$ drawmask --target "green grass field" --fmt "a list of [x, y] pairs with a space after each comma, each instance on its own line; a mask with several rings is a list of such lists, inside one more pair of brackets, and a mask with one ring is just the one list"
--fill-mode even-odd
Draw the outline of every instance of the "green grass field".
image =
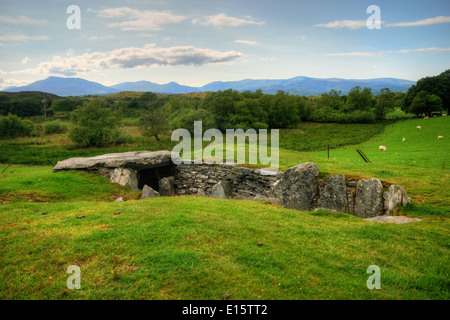
[[[360, 126], [303, 124], [298, 129], [282, 132], [284, 147], [280, 153], [281, 170], [306, 161], [316, 162], [323, 174], [342, 173], [359, 177], [376, 177], [382, 180], [403, 185], [414, 203], [400, 213], [424, 220], [402, 225], [370, 223], [348, 214], [325, 212], [303, 212], [281, 208], [262, 202], [235, 200], [221, 200], [197, 197], [181, 197], [138, 200], [140, 194], [115, 184], [94, 173], [68, 172], [53, 173], [51, 166], [30, 166], [13, 164], [0, 175], [0, 271], [0, 299], [220, 299], [221, 294], [228, 293], [231, 299], [449, 299], [450, 259], [449, 217], [450, 205], [450, 118], [433, 118], [428, 120], [414, 119], [389, 124]], [[107, 152], [122, 148], [146, 149], [144, 143], [84, 151], [64, 146], [67, 137], [62, 134], [0, 142], [0, 149], [4, 152], [0, 172], [7, 167], [12, 156], [24, 161], [29, 153], [33, 164], [44, 162], [47, 156], [40, 148], [54, 149], [54, 158]], [[367, 269], [372, 264], [381, 268], [381, 290], [370, 290], [366, 287]], [[81, 290], [68, 290], [66, 268], [77, 264], [81, 269]], [[356, 148], [362, 149], [373, 163], [366, 164], [356, 152]], [[118, 203], [112, 201], [120, 195], [129, 201]], [[386, 152], [377, 151], [380, 144], [388, 147]], [[333, 146], [327, 159], [326, 145]], [[147, 142], [151, 151], [159, 147]], [[303, 138], [315, 141], [302, 144]], [[346, 145], [339, 144], [339, 135]], [[444, 136], [445, 140], [437, 140], [438, 135]]]

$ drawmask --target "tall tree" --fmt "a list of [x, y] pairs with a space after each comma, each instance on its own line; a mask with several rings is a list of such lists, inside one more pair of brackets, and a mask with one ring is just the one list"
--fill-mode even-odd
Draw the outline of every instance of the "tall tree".
[[343, 111], [354, 111], [358, 110], [363, 111], [370, 111], [372, 104], [372, 96], [371, 89], [366, 87], [362, 88], [359, 86], [354, 86], [350, 91], [347, 96], [347, 101]]
[[122, 138], [115, 118], [108, 109], [102, 107], [103, 103], [102, 99], [97, 99], [87, 102], [85, 102], [83, 106], [71, 112], [71, 118], [74, 125], [72, 129], [69, 133], [71, 140], [80, 145], [85, 146], [95, 146], [108, 144], [117, 142]]
[[139, 103], [143, 109], [139, 123], [143, 132], [147, 136], [153, 136], [158, 141], [160, 141], [160, 136], [165, 133], [168, 129], [168, 118], [163, 108], [162, 102], [158, 99], [157, 95], [151, 92], [146, 92], [141, 95], [139, 99]]
[[436, 95], [427, 93], [425, 90], [423, 90], [416, 94], [408, 110], [410, 113], [414, 113], [418, 116], [426, 115], [431, 116], [432, 112], [438, 112], [442, 110], [442, 99]]
[[422, 91], [424, 91], [429, 94], [433, 94], [440, 97], [442, 102], [442, 106], [444, 110], [450, 111], [450, 69], [443, 72], [437, 76], [421, 78], [417, 83], [409, 88], [403, 100], [402, 110], [406, 111], [409, 110], [414, 98]]
[[375, 112], [376, 118], [377, 120], [381, 120], [385, 118], [386, 113], [394, 109], [394, 95], [390, 90], [389, 88], [383, 88], [384, 89], [381, 89], [379, 95], [378, 93], [377, 102], [375, 108]]

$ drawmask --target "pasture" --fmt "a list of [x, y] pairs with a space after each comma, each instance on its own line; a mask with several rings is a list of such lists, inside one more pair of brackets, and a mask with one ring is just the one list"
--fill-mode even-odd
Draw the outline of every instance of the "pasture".
[[[1, 141], [2, 159], [0, 182], [0, 236], [2, 243], [0, 250], [0, 299], [218, 299], [227, 292], [231, 299], [449, 299], [449, 227], [448, 218], [450, 207], [450, 118], [404, 120], [400, 122], [361, 126], [330, 124], [323, 125], [303, 123], [297, 128], [281, 132], [280, 162], [282, 170], [302, 162], [315, 162], [324, 174], [341, 173], [364, 178], [376, 177], [382, 180], [403, 185], [413, 201], [400, 214], [420, 218], [424, 221], [401, 225], [371, 223], [351, 215], [324, 211], [304, 212], [273, 206], [265, 202], [214, 199], [198, 197], [182, 197], [139, 200], [139, 193], [109, 182], [98, 174], [81, 172], [67, 172], [53, 173], [47, 159], [52, 162], [77, 155], [91, 155], [115, 151], [167, 149], [172, 144], [142, 139], [129, 145], [99, 149], [77, 149], [67, 144], [65, 134]], [[367, 269], [371, 264], [381, 267], [381, 290], [370, 290], [366, 287]], [[77, 264], [81, 269], [81, 290], [68, 290], [66, 268]], [[356, 148], [362, 149], [372, 162], [366, 164], [356, 152]], [[332, 145], [340, 135], [345, 145]], [[127, 201], [118, 203], [112, 201], [121, 195]], [[379, 144], [387, 147], [386, 153], [378, 151]], [[329, 160], [327, 156], [327, 144], [332, 146]], [[13, 159], [19, 160], [4, 170]], [[439, 134], [446, 138], [437, 140]]]

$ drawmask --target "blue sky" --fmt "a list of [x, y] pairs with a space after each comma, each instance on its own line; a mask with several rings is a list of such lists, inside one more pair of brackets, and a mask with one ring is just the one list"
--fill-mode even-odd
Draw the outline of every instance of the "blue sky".
[[[323, 78], [366, 78], [389, 77], [417, 80], [425, 76], [435, 75], [450, 68], [450, 0], [408, 1], [352, 0], [344, 1], [304, 0], [271, 1], [251, 0], [191, 1], [185, 0], [163, 1], [64, 1], [0, 1], [0, 88], [23, 85], [51, 76], [78, 77], [108, 85], [129, 81], [146, 80], [162, 84], [172, 81], [187, 85], [200, 86], [213, 81], [228, 81], [246, 79], [274, 79], [304, 76]], [[381, 29], [370, 30], [365, 23], [371, 14], [366, 12], [369, 5], [378, 5], [381, 13]], [[80, 7], [81, 29], [67, 29], [66, 21], [71, 14], [65, 12], [71, 4]]]

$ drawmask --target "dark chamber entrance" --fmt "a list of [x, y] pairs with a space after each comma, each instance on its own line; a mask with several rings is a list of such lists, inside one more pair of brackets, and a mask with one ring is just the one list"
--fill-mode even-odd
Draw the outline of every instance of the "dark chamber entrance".
[[156, 167], [140, 170], [139, 169], [137, 173], [138, 181], [138, 188], [142, 190], [145, 184], [156, 191], [159, 191], [159, 181], [163, 178], [175, 175], [175, 167], [172, 165], [165, 165], [163, 166]]

